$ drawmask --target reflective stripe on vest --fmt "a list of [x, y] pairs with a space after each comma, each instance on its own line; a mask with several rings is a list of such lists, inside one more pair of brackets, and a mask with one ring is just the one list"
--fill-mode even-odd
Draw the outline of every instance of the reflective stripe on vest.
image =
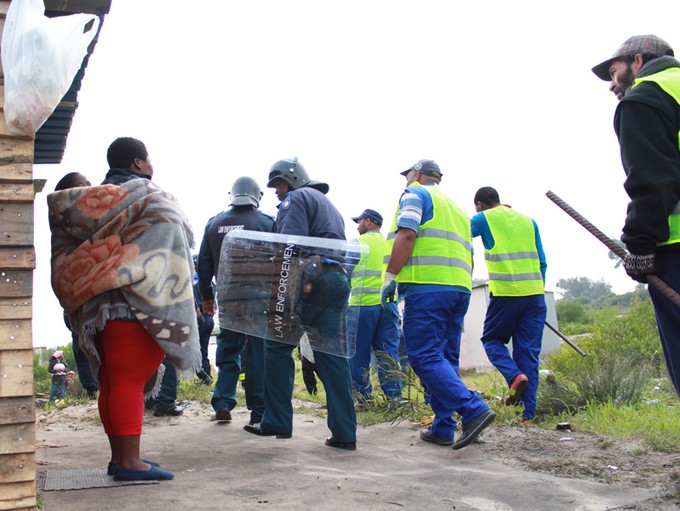
[[359, 262], [352, 272], [350, 297], [349, 302], [349, 306], [371, 306], [380, 304], [380, 292], [382, 285], [385, 269], [385, 265], [383, 261], [387, 243], [384, 237], [378, 232], [371, 231], [363, 234], [358, 237], [358, 241], [363, 246], [361, 258]]
[[[664, 91], [674, 99], [680, 105], [680, 68], [676, 67], [672, 67], [648, 76], [637, 78], [632, 87], [633, 88], [642, 82], [647, 81], [654, 82]], [[680, 202], [675, 206], [668, 219], [670, 235], [667, 241], [657, 243], [657, 246], [669, 245], [680, 242]], [[680, 151], [680, 130], [678, 133], [678, 147]]]
[[[464, 211], [460, 208], [435, 185], [421, 187], [430, 195], [433, 206], [433, 217], [420, 227], [411, 256], [399, 273], [396, 280], [403, 283], [436, 284], [463, 287], [471, 291], [472, 258], [471, 253], [472, 248], [470, 222]], [[398, 209], [388, 236], [388, 249], [385, 262], [388, 262], [394, 242], [398, 213]], [[416, 182], [409, 186], [423, 186]]]
[[533, 222], [529, 217], [504, 206], [498, 206], [483, 212], [495, 243], [491, 250], [485, 249], [485, 258], [489, 274], [489, 290], [495, 296], [530, 296], [544, 293], [544, 287], [542, 275], [540, 269], [540, 262], [535, 240], [535, 232]]

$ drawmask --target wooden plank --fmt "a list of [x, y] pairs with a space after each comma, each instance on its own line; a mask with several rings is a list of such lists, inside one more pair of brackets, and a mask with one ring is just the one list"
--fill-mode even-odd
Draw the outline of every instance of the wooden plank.
[[25, 397], [7, 398], [0, 398], [0, 426], [4, 425], [35, 422], [35, 400], [34, 396], [23, 396]]
[[32, 298], [0, 298], [0, 320], [13, 319], [32, 319]]
[[32, 163], [8, 163], [10, 164], [0, 165], [0, 181], [27, 182], [31, 182], [33, 178], [32, 173]]
[[33, 289], [32, 282], [32, 270], [0, 270], [0, 297], [6, 298], [17, 297], [31, 297]]
[[14, 454], [35, 452], [35, 444], [36, 440], [35, 429], [35, 422], [10, 425], [0, 426], [0, 454]]
[[[0, 351], [0, 397], [10, 397], [29, 396], [33, 395], [33, 349], [25, 349], [23, 350], [14, 350]], [[3, 428], [0, 427], [0, 454], [2, 451], [2, 447], [4, 443], [2, 439], [2, 432]], [[28, 452], [25, 450], [20, 451], [10, 451], [13, 452]]]
[[14, 247], [6, 248], [0, 247], [0, 269], [35, 269], [36, 262], [35, 247]]
[[0, 350], [19, 350], [32, 349], [32, 323], [30, 319], [8, 319], [6, 320], [0, 320]]
[[32, 163], [34, 150], [34, 142], [33, 138], [10, 138], [0, 137], [0, 164], [15, 163]]
[[71, 14], [72, 13], [89, 13], [101, 15], [107, 14], [110, 10], [111, 0], [44, 0], [46, 15], [49, 16], [52, 10], [53, 11]]
[[0, 87], [0, 91], [2, 92], [2, 103], [0, 106], [0, 136], [4, 138], [16, 138], [22, 140], [32, 140], [36, 137], [33, 135], [25, 135], [17, 133], [12, 132], [7, 125], [6, 118], [4, 112], [4, 79], [3, 83]]
[[34, 238], [34, 230], [33, 226], [34, 214], [34, 207], [33, 203], [0, 203], [0, 246], [32, 246]]
[[12, 183], [0, 182], [0, 201], [15, 202], [33, 202], [35, 197], [35, 192], [33, 183]]
[[7, 483], [12, 483], [24, 481], [35, 481], [36, 472], [35, 453], [31, 453], [27, 453], [0, 455], [0, 481]]
[[[26, 509], [35, 509], [37, 504], [36, 499], [36, 486], [35, 481], [26, 481], [23, 482], [0, 484], [0, 511], [12, 510], [19, 511]], [[68, 504], [64, 507], [68, 510]]]

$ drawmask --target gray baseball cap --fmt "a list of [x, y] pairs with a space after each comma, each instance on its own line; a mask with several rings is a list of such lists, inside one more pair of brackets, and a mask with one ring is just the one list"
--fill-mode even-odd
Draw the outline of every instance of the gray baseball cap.
[[633, 36], [627, 39], [615, 52], [612, 57], [606, 60], [592, 68], [593, 73], [599, 78], [605, 81], [611, 81], [609, 70], [612, 62], [619, 58], [626, 56], [633, 56], [637, 54], [649, 54], [657, 56], [663, 56], [665, 55], [674, 56], [674, 52], [670, 45], [665, 41], [657, 36], [649, 34], [643, 35]]

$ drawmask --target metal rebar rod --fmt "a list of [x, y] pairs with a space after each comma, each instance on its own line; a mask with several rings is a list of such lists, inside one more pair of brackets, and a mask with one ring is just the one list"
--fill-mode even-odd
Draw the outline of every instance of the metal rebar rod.
[[[627, 252], [620, 246], [572, 208], [552, 191], [547, 191], [546, 196], [562, 209], [599, 240], [603, 243], [615, 254], [621, 259], [625, 258]], [[646, 275], [648, 283], [654, 287], [678, 307], [680, 308], [680, 295], [656, 275]]]
[[545, 325], [557, 335], [578, 353], [585, 358], [586, 353], [579, 347], [568, 338], [556, 328], [547, 321], [545, 321]]

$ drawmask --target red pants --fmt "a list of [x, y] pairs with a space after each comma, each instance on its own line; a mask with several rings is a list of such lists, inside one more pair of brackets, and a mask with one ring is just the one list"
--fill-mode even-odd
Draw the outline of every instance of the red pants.
[[100, 391], [98, 404], [101, 421], [108, 436], [141, 436], [144, 410], [144, 385], [159, 367], [163, 360], [165, 353], [155, 340], [151, 337], [138, 321], [109, 320], [100, 335], [97, 344], [101, 360], [99, 372]]

